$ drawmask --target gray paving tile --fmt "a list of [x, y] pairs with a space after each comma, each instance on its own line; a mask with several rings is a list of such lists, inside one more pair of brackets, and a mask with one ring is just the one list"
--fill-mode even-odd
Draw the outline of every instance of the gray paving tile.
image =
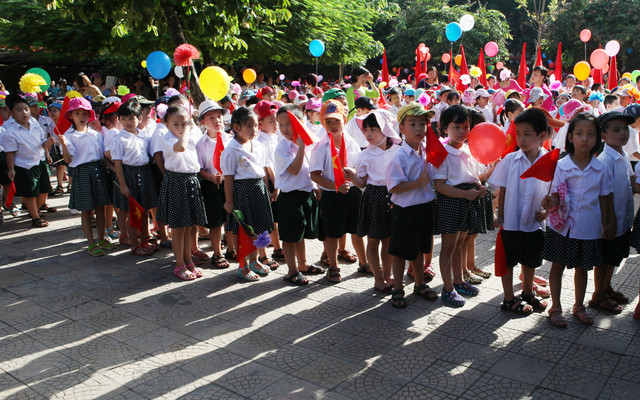
[[492, 374], [533, 385], [538, 385], [544, 379], [554, 366], [555, 364], [549, 361], [545, 361], [540, 359], [522, 355], [512, 352], [508, 352], [488, 371]]
[[164, 348], [177, 342], [180, 342], [188, 337], [176, 331], [171, 330], [162, 326], [161, 328], [146, 332], [127, 341], [128, 344], [144, 352], [150, 353]]
[[256, 363], [253, 363], [236, 368], [217, 379], [213, 382], [227, 389], [231, 390], [243, 396], [251, 397], [267, 386], [274, 384], [285, 377], [286, 375], [274, 369]]
[[356, 373], [338, 385], [335, 389], [337, 392], [342, 393], [353, 398], [360, 398], [364, 399], [371, 398], [386, 398], [407, 384], [407, 380], [402, 378], [373, 370], [366, 370], [361, 373]]
[[482, 372], [478, 370], [462, 365], [441, 361], [433, 364], [422, 373], [415, 378], [413, 382], [441, 391], [457, 396], [461, 396], [469, 386], [473, 386], [476, 381], [482, 376]]
[[599, 399], [629, 399], [637, 397], [640, 392], [640, 383], [638, 382], [637, 375], [635, 381], [631, 382], [627, 380], [624, 380], [613, 377], [608, 379], [604, 387], [598, 396]]
[[200, 387], [196, 390], [178, 397], [181, 400], [207, 400], [211, 399], [228, 400], [235, 400], [245, 398], [236, 393], [232, 392], [217, 385], [212, 383], [210, 383]]
[[633, 335], [617, 331], [614, 331], [606, 329], [601, 329], [593, 327], [593, 329], [586, 329], [580, 337], [575, 342], [579, 344], [596, 348], [618, 354], [624, 354], [633, 337]]
[[510, 399], [518, 399], [527, 398], [529, 394], [533, 391], [534, 386], [502, 377], [489, 374], [485, 374], [464, 392], [462, 399]]
[[348, 377], [361, 370], [365, 366], [362, 364], [356, 364], [326, 355], [316, 359], [294, 373], [295, 376], [309, 381], [326, 388], [333, 388]]
[[250, 397], [253, 399], [259, 400], [264, 399], [280, 399], [303, 400], [313, 400], [322, 398], [327, 393], [327, 389], [303, 380], [293, 377], [285, 377], [255, 394]]
[[464, 366], [471, 367], [478, 370], [487, 371], [491, 369], [497, 362], [505, 356], [506, 352], [505, 350], [495, 347], [488, 346], [467, 342], [462, 342], [440, 357], [442, 360]]
[[571, 342], [556, 339], [538, 335], [528, 334], [523, 334], [510, 350], [511, 352], [525, 356], [536, 358], [553, 362], [557, 362], [561, 359], [571, 346]]
[[458, 399], [458, 397], [454, 395], [436, 390], [434, 388], [413, 382], [406, 385], [391, 396], [390, 399], [395, 400], [416, 400], [431, 399], [454, 400]]
[[569, 367], [562, 365], [557, 365], [550, 373], [548, 377], [541, 382], [541, 386], [566, 394], [576, 396], [587, 399], [596, 399], [599, 393], [604, 386], [608, 378], [606, 376], [595, 373], [591, 371], [580, 369], [576, 367]]
[[578, 344], [573, 344], [560, 361], [560, 364], [573, 368], [577, 368], [608, 376], [613, 370], [620, 360], [621, 356], [610, 352]]

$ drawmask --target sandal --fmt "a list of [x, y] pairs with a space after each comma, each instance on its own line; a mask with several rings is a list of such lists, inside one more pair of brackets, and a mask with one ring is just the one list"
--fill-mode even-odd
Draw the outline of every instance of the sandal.
[[423, 284], [417, 287], [414, 287], [413, 294], [421, 296], [423, 299], [430, 300], [432, 301], [437, 300], [438, 297], [436, 292], [427, 285], [428, 284], [423, 283]]
[[[194, 280], [197, 278], [195, 274], [189, 270], [186, 266], [179, 266], [181, 267], [176, 267], [174, 270], [174, 275], [175, 275], [179, 278], [185, 281], [189, 281]], [[178, 271], [183, 271], [181, 272]]]
[[[260, 262], [257, 261], [249, 264], [249, 268], [254, 272], [260, 275], [265, 276], [269, 274], [270, 270], [268, 267], [262, 264], [262, 261], [259, 260]], [[260, 265], [260, 268], [256, 267], [256, 265]]]
[[593, 298], [588, 302], [589, 307], [600, 310], [607, 311], [613, 314], [620, 314], [623, 310], [622, 306], [612, 299], [606, 295], [596, 297], [594, 294]]
[[94, 243], [94, 244], [89, 245], [87, 251], [89, 254], [95, 257], [101, 257], [105, 255], [105, 254], [104, 250], [99, 247], [99, 245]]
[[548, 303], [541, 298], [536, 296], [534, 292], [529, 294], [522, 293], [520, 296], [523, 301], [532, 306], [533, 310], [538, 311], [544, 311], [548, 307]]
[[271, 271], [274, 271], [278, 269], [279, 265], [280, 264], [276, 261], [266, 256], [259, 258], [259, 262], [269, 267]]
[[162, 242], [158, 245], [163, 248], [172, 249], [172, 241], [170, 240], [165, 241], [167, 242]]
[[471, 272], [465, 272], [463, 275], [463, 279], [468, 282], [475, 285], [476, 284], [481, 284], [484, 280], [479, 276]]
[[237, 254], [235, 250], [230, 250], [232, 251], [227, 250], [224, 255], [224, 258], [228, 260], [235, 261], [237, 261]]
[[[512, 300], [508, 301], [504, 299], [501, 305], [501, 310], [511, 312], [522, 315], [530, 315], [533, 311], [533, 307], [525, 301], [523, 300], [521, 296], [515, 296]], [[528, 306], [528, 310], [526, 309]]]
[[444, 289], [443, 289], [441, 294], [442, 300], [447, 302], [456, 307], [460, 307], [465, 305], [466, 304], [466, 300], [455, 290], [448, 292]]
[[20, 213], [20, 209], [15, 205], [14, 205], [9, 208], [5, 207], [6, 211], [7, 209], [13, 217], [17, 217]]
[[629, 302], [629, 298], [627, 297], [622, 293], [618, 291], [613, 290], [613, 289], [614, 288], [610, 287], [606, 290], [606, 293], [610, 299], [620, 304], [628, 304]]
[[323, 254], [322, 252], [320, 260], [319, 262], [322, 266], [327, 267], [331, 266], [329, 264], [328, 255], [323, 250]]
[[338, 252], [338, 259], [350, 264], [354, 263], [359, 259], [354, 255], [347, 249]]
[[64, 190], [62, 186], [60, 185], [58, 185], [54, 191], [53, 193], [55, 196], [62, 195], [64, 192]]
[[[543, 286], [545, 286], [545, 288], [548, 284], [548, 280], [545, 278], [541, 276], [535, 275], [534, 278], [534, 285]], [[522, 283], [524, 280], [522, 271], [519, 276], [519, 279]]]
[[229, 267], [230, 265], [229, 263], [224, 256], [220, 254], [221, 255], [214, 255], [211, 260], [211, 263], [214, 269], [225, 269]]
[[462, 294], [468, 295], [471, 296], [475, 296], [479, 294], [479, 289], [473, 286], [468, 282], [464, 282], [461, 284], [454, 284], [454, 290]]
[[109, 228], [108, 230], [107, 228], [107, 235], [112, 239], [119, 239], [121, 236], [121, 232], [113, 228]]
[[198, 261], [202, 261], [202, 262], [210, 260], [210, 258], [205, 252], [200, 249], [196, 249], [198, 250], [192, 251], [192, 257], [198, 260]]
[[250, 282], [256, 281], [260, 279], [259, 276], [249, 269], [249, 271], [247, 274], [243, 274], [243, 271], [249, 268], [245, 266], [244, 268], [238, 268], [238, 276], [243, 279]]
[[153, 254], [153, 251], [140, 245], [138, 245], [131, 248], [131, 252], [132, 254], [145, 257]]
[[588, 325], [592, 325], [594, 322], [594, 317], [588, 312], [586, 310], [585, 306], [581, 304], [573, 307], [573, 315], [577, 317], [581, 323], [588, 326]]
[[284, 261], [285, 259], [283, 252], [283, 249], [277, 249], [275, 250], [274, 250], [271, 256], [271, 258], [277, 261]]
[[471, 271], [471, 272], [480, 277], [484, 279], [487, 279], [491, 277], [493, 275], [489, 272], [484, 271], [477, 267], [474, 267]]
[[560, 328], [566, 328], [567, 326], [567, 322], [562, 313], [562, 309], [560, 308], [552, 308], [548, 310], [548, 311], [550, 322], [553, 326]]
[[386, 285], [382, 288], [378, 288], [378, 287], [374, 285], [374, 290], [381, 292], [383, 294], [388, 294], [392, 293], [393, 289], [393, 285], [389, 284], [387, 285]]
[[431, 279], [429, 281], [435, 278], [436, 274], [435, 270], [431, 264], [424, 266], [424, 277], [425, 281], [429, 276]]
[[108, 240], [106, 238], [101, 240], [96, 244], [102, 249], [107, 250], [112, 250], [116, 248], [116, 245], [112, 243]]
[[340, 269], [337, 267], [331, 267], [327, 270], [326, 275], [326, 279], [333, 283], [338, 283], [342, 281], [342, 279], [340, 273]]
[[538, 285], [535, 283], [533, 283], [533, 293], [543, 298], [549, 298], [550, 296], [550, 289], [546, 287], [542, 287]]
[[404, 290], [400, 289], [401, 290], [393, 290], [391, 293], [391, 305], [396, 308], [405, 308], [407, 307], [407, 303], [404, 297], [405, 293]]
[[151, 241], [150, 240], [146, 240], [141, 243], [141, 247], [142, 246], [149, 249], [154, 253], [159, 251], [159, 246]]
[[306, 271], [301, 271], [299, 272], [303, 272], [309, 275], [317, 275], [325, 273], [325, 269], [324, 268], [313, 265], [310, 265]]
[[360, 273], [370, 274], [373, 275], [373, 273], [370, 268], [368, 263], [366, 264], [359, 264], [358, 269], [357, 267], [357, 272]]
[[45, 211], [48, 213], [55, 213], [57, 210], [57, 208], [50, 206], [46, 203], [42, 205], [39, 210], [41, 211]]
[[191, 272], [195, 274], [197, 278], [203, 277], [204, 276], [204, 272], [203, 269], [200, 268], [195, 266], [195, 265], [193, 262], [188, 265], [187, 266], [187, 267]]
[[299, 272], [291, 276], [286, 276], [285, 275], [284, 280], [291, 283], [295, 286], [302, 286], [306, 285], [310, 282], [309, 281], [302, 273]]
[[49, 225], [48, 221], [43, 217], [38, 217], [40, 218], [33, 218], [32, 221], [32, 226], [37, 228], [48, 227]]

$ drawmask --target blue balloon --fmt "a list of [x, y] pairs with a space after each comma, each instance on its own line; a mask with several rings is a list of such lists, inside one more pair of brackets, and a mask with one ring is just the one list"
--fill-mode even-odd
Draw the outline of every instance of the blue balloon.
[[542, 57], [544, 58], [548, 57], [546, 55], [546, 53], [542, 53]]
[[626, 50], [628, 54], [631, 54], [633, 50], [632, 48], [627, 48]]
[[445, 34], [448, 40], [452, 42], [456, 41], [461, 37], [462, 33], [462, 29], [460, 25], [456, 22], [452, 22], [447, 25], [445, 30]]
[[317, 39], [310, 41], [309, 48], [310, 52], [314, 57], [318, 57], [322, 56], [325, 50], [325, 46], [323, 42]]
[[161, 51], [153, 51], [147, 58], [147, 69], [151, 76], [157, 79], [163, 79], [170, 73], [171, 69], [171, 61], [168, 55]]

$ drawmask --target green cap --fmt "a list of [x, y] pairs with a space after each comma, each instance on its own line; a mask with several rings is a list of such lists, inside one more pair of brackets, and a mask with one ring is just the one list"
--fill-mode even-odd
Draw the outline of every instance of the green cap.
[[420, 103], [412, 102], [402, 107], [398, 112], [397, 119], [400, 125], [406, 116], [419, 116], [426, 115], [427, 119], [431, 119], [435, 115], [435, 111], [431, 110], [426, 110]]
[[323, 94], [322, 101], [323, 103], [327, 101], [328, 100], [332, 100], [337, 98], [338, 97], [343, 96], [347, 97], [346, 96], [345, 92], [339, 89], [333, 88], [334, 89], [330, 89]]

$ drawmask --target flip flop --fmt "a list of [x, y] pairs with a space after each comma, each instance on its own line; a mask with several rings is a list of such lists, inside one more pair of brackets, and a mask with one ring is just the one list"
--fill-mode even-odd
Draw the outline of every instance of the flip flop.
[[94, 243], [94, 244], [88, 246], [87, 251], [89, 254], [95, 257], [101, 257], [105, 255], [105, 253], [103, 249], [99, 247], [99, 245]]
[[250, 268], [246, 266], [243, 268], [238, 268], [238, 276], [244, 280], [249, 282], [253, 282], [258, 280], [261, 278], [251, 270], [246, 274], [247, 275], [243, 274], [244, 269]]
[[306, 285], [310, 282], [309, 281], [302, 273], [299, 272], [291, 276], [285, 276], [283, 279], [288, 282], [289, 282], [295, 286], [302, 286]]

